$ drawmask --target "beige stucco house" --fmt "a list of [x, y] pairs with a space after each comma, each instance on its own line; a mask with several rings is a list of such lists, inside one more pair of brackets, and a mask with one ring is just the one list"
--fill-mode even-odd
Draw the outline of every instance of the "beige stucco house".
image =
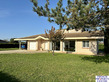
[[[92, 55], [96, 55], [98, 52], [98, 40], [103, 39], [104, 39], [104, 34], [101, 32], [98, 31], [94, 32], [96, 31], [92, 32], [85, 32], [87, 31], [82, 32], [81, 30], [77, 31], [73, 30], [66, 31], [65, 29], [65, 37], [64, 41], [56, 42], [55, 45], [55, 52], [66, 53], [66, 52], [70, 52], [74, 54], [83, 54]], [[28, 36], [30, 37], [18, 38], [14, 40], [21, 41], [27, 41], [27, 50], [36, 51], [45, 51], [52, 50], [52, 42], [50, 42], [48, 38], [47, 38], [45, 34], [38, 34], [40, 35]]]

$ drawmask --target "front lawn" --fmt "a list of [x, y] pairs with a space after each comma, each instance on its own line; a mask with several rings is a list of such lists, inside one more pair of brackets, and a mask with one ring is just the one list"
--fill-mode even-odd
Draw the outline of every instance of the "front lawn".
[[12, 50], [18, 50], [20, 48], [0, 48], [0, 51]]
[[36, 82], [95, 82], [95, 76], [98, 75], [109, 75], [109, 57], [101, 56], [88, 56], [82, 55], [64, 54], [60, 54], [56, 53], [55, 56], [52, 56], [51, 53], [38, 53], [34, 54], [0, 54], [0, 82]]

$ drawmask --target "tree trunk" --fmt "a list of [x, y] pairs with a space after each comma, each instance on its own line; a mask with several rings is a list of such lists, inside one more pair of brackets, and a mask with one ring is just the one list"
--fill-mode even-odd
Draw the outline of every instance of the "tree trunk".
[[109, 54], [109, 27], [106, 27], [106, 28], [104, 32], [104, 51], [106, 55]]

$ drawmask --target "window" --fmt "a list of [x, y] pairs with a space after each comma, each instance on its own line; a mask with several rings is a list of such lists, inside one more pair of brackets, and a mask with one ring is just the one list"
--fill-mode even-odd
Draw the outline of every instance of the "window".
[[74, 48], [75, 46], [75, 41], [70, 41], [70, 48]]
[[65, 41], [65, 48], [64, 46], [65, 51], [75, 51], [75, 41]]
[[88, 48], [89, 46], [89, 41], [83, 41], [83, 46], [84, 48]]
[[55, 42], [54, 46], [55, 45], [54, 51], [55, 50], [60, 50], [60, 42]]

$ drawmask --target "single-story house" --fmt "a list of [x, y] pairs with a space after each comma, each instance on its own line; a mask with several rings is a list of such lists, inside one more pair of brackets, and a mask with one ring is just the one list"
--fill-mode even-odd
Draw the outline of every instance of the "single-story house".
[[[102, 39], [104, 39], [104, 33], [99, 31], [88, 32], [86, 31], [82, 32], [80, 29], [79, 31], [73, 30], [68, 30], [70, 31], [65, 30], [65, 37], [64, 41], [56, 42], [55, 45], [55, 52], [59, 52], [63, 53], [70, 52], [74, 54], [82, 54], [93, 55], [98, 54], [98, 41]], [[27, 41], [27, 50], [36, 51], [45, 51], [52, 50], [52, 43], [47, 37], [45, 34], [38, 34], [40, 35], [36, 35], [20, 38], [15, 39], [13, 40], [22, 41]]]
[[0, 40], [0, 43], [8, 43], [8, 41], [2, 40]]

